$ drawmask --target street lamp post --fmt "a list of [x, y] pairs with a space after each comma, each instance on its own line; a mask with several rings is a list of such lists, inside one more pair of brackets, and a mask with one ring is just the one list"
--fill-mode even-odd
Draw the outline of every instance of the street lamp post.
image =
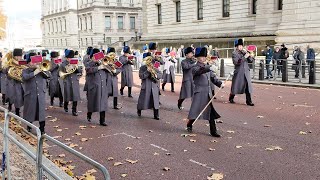
[[79, 19], [79, 2], [78, 4], [79, 0], [77, 0], [77, 13], [78, 27], [78, 47], [80, 51], [81, 44], [80, 39], [81, 39], [80, 36], [80, 23], [81, 23]]

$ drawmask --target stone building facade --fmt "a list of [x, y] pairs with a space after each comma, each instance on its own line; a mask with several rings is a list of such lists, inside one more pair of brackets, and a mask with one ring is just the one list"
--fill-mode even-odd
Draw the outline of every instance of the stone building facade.
[[263, 49], [266, 44], [280, 44], [285, 43], [290, 48], [296, 45], [306, 46], [307, 43], [316, 48], [320, 48], [320, 11], [318, 11], [320, 5], [320, 1], [308, 0], [301, 1], [291, 0], [192, 0], [143, 0], [144, 17], [142, 41], [135, 44], [137, 48], [150, 41], [157, 41], [160, 47], [178, 47], [183, 43], [186, 47], [193, 43], [195, 46], [202, 45], [212, 45], [221, 48], [232, 48], [234, 39], [240, 37], [244, 37], [246, 44], [254, 44]]
[[70, 48], [83, 50], [90, 46], [101, 48], [105, 48], [111, 45], [116, 46], [120, 46], [125, 42], [130, 40], [141, 34], [141, 19], [142, 9], [140, 0], [49, 0], [42, 0], [42, 19], [43, 47], [50, 49], [61, 49]]

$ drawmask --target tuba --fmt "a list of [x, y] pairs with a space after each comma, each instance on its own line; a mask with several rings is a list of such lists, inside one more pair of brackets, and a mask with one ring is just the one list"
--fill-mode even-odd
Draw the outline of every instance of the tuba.
[[61, 79], [65, 79], [67, 76], [68, 75], [69, 75], [73, 73], [78, 69], [78, 65], [75, 65], [69, 64], [65, 66], [65, 72], [64, 72], [61, 70], [59, 71], [59, 75]]
[[145, 58], [144, 61], [147, 67], [147, 70], [151, 73], [151, 77], [152, 81], [155, 81], [153, 82], [158, 83], [159, 79], [157, 77], [157, 73], [152, 62], [153, 61], [153, 57], [151, 56], [149, 56]]
[[5, 55], [6, 60], [3, 68], [8, 68], [8, 76], [11, 78], [20, 82], [23, 82], [22, 77], [22, 71], [28, 67], [24, 65], [19, 65], [17, 61], [14, 59], [13, 58], [12, 52], [10, 52]]

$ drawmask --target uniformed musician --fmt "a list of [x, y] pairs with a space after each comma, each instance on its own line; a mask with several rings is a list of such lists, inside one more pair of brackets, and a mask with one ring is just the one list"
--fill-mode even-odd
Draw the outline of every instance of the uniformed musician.
[[49, 80], [49, 87], [50, 103], [52, 107], [54, 104], [54, 98], [59, 98], [59, 106], [62, 107], [63, 107], [63, 82], [61, 78], [59, 76], [59, 67], [62, 62], [58, 62], [59, 57], [59, 53], [55, 51], [53, 51], [50, 53], [51, 61], [51, 66], [50, 73], [51, 71], [51, 76]]
[[134, 96], [132, 96], [133, 78], [133, 74], [132, 65], [134, 65], [133, 61], [127, 58], [131, 55], [131, 52], [130, 47], [126, 46], [123, 49], [123, 55], [119, 57], [119, 61], [123, 64], [122, 68], [121, 77], [121, 83], [120, 94], [123, 95], [123, 91], [126, 86], [128, 87], [128, 97], [132, 98]]

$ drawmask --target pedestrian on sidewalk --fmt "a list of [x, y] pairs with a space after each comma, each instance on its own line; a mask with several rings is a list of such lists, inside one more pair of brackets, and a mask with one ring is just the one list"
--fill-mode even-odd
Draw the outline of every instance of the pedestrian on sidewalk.
[[278, 76], [280, 76], [280, 73], [282, 73], [282, 60], [280, 59], [281, 55], [281, 52], [279, 47], [276, 47], [275, 51], [272, 58], [273, 58], [274, 63], [277, 65]]
[[186, 59], [181, 62], [182, 69], [183, 71], [183, 75], [181, 87], [180, 94], [178, 102], [178, 107], [181, 111], [183, 109], [182, 104], [184, 100], [188, 98], [192, 98], [194, 91], [194, 85], [192, 72], [192, 68], [195, 67], [196, 63], [196, 59], [194, 59], [193, 47], [189, 47], [185, 49], [185, 51]]
[[86, 80], [87, 80], [88, 91], [87, 110], [87, 120], [91, 123], [93, 111], [94, 112], [99, 112], [100, 114], [100, 118], [99, 122], [101, 126], [107, 126], [107, 125], [105, 121], [106, 113], [108, 106], [108, 95], [107, 80], [107, 76], [106, 67], [102, 64], [101, 59], [95, 59], [93, 55], [100, 52], [100, 50], [96, 48], [95, 48], [91, 51], [90, 55], [91, 61], [87, 63], [86, 70], [87, 76]]
[[296, 48], [295, 52], [293, 56], [295, 63], [294, 61], [295, 69], [295, 78], [299, 78], [300, 70], [301, 68], [302, 78], [306, 78], [305, 73], [305, 67], [306, 63], [305, 60], [304, 53], [302, 52], [300, 47], [296, 47]]
[[160, 119], [159, 112], [159, 108], [160, 104], [159, 99], [159, 92], [160, 90], [159, 85], [159, 81], [162, 75], [161, 71], [156, 67], [154, 65], [154, 56], [153, 58], [150, 52], [146, 53], [145, 52], [143, 58], [144, 64], [144, 65], [140, 67], [139, 74], [139, 76], [142, 82], [141, 83], [141, 88], [138, 100], [137, 109], [137, 113], [140, 118], [141, 116], [142, 110], [153, 109], [154, 113], [154, 119], [158, 120]]
[[265, 51], [266, 50], [262, 50], [262, 54], [266, 57], [266, 65], [267, 75], [266, 79], [273, 78], [270, 67], [270, 64], [272, 60], [273, 54], [273, 52], [269, 45], [266, 46], [267, 50]]
[[177, 62], [176, 58], [175, 57], [174, 53], [170, 52], [170, 49], [168, 48], [166, 48], [166, 56], [162, 59], [164, 59], [164, 66], [163, 77], [162, 90], [165, 91], [165, 87], [166, 83], [170, 83], [171, 85], [171, 92], [174, 92], [175, 74], [175, 65]]
[[[36, 54], [29, 54], [27, 60], [28, 64], [28, 68], [24, 69], [22, 72], [22, 77], [24, 84], [25, 91], [24, 96], [24, 101], [23, 118], [27, 120], [28, 122], [32, 123], [35, 121], [39, 121], [41, 134], [45, 134], [45, 110], [46, 104], [45, 99], [46, 79], [50, 78], [50, 71], [42, 71], [39, 67], [42, 62], [32, 62], [30, 57]], [[30, 133], [31, 127], [28, 126], [27, 129]]]
[[[188, 132], [192, 133], [193, 124], [195, 120], [213, 97], [211, 85], [211, 81], [215, 85], [219, 87], [224, 87], [224, 85], [216, 76], [213, 72], [214, 67], [206, 63], [207, 52], [207, 48], [203, 47], [196, 48], [195, 56], [197, 59], [197, 63], [192, 69], [193, 78], [194, 80], [195, 90], [190, 110], [188, 117], [189, 120], [187, 124], [187, 128]], [[204, 119], [209, 121], [210, 127], [210, 135], [214, 137], [221, 137], [217, 132], [216, 124], [215, 120], [221, 117], [216, 111], [211, 102], [210, 104], [201, 116], [200, 119]]]
[[124, 55], [120, 56], [119, 61], [123, 64], [121, 74], [121, 84], [120, 93], [123, 97], [124, 94], [123, 91], [126, 86], [128, 87], [128, 97], [133, 98], [132, 94], [133, 80], [133, 72], [132, 65], [134, 65], [134, 62], [128, 57], [132, 54], [131, 53], [130, 47], [126, 46], [124, 46], [123, 50], [123, 54]]
[[249, 63], [253, 63], [254, 59], [255, 58], [251, 57], [250, 53], [244, 50], [243, 47], [243, 39], [239, 39], [235, 41], [235, 45], [236, 49], [232, 54], [232, 59], [235, 66], [234, 75], [232, 81], [231, 92], [229, 98], [229, 102], [231, 103], [235, 103], [234, 98], [236, 94], [246, 94], [246, 104], [249, 106], [255, 106], [252, 102], [251, 95], [253, 91], [252, 87]]

